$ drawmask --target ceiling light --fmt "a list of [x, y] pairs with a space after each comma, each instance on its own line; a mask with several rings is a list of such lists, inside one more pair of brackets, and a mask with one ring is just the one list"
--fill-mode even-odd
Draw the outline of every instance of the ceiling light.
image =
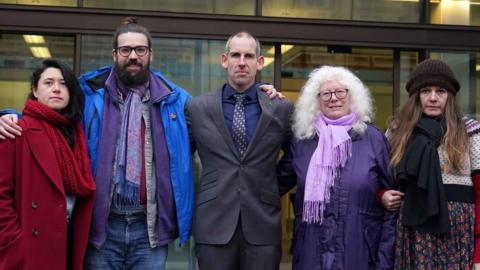
[[31, 44], [45, 44], [45, 40], [43, 36], [41, 35], [23, 35], [23, 37], [26, 43]]
[[51, 55], [49, 49], [46, 47], [35, 47], [31, 46], [30, 49], [34, 57], [39, 58], [51, 58]]

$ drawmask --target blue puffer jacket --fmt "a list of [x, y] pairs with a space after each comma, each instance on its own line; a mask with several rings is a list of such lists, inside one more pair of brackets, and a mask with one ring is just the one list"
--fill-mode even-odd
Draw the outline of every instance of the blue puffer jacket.
[[[177, 216], [180, 243], [186, 242], [189, 238], [191, 230], [194, 196], [190, 143], [187, 124], [184, 113], [186, 102], [190, 99], [190, 95], [183, 89], [174, 84], [163, 76], [160, 72], [155, 71], [153, 72], [172, 92], [160, 101], [160, 111], [170, 163], [170, 174]], [[98, 156], [99, 144], [101, 136], [103, 111], [105, 91], [105, 82], [109, 75], [112, 67], [107, 66], [94, 71], [88, 72], [80, 77], [80, 85], [85, 95], [85, 103], [83, 125], [86, 134], [87, 142], [93, 174], [95, 177], [98, 164]], [[171, 115], [176, 115], [176, 119], [172, 119]]]

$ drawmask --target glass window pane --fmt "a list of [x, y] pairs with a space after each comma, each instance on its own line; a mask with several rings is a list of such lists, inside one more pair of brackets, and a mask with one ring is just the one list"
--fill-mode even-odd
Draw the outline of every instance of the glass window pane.
[[412, 23], [418, 23], [419, 19], [419, 5], [418, 1], [403, 1], [381, 0], [359, 1], [317, 0], [262, 0], [262, 15], [266, 16], [311, 18], [322, 19], [356, 20], [367, 21], [409, 22]]
[[374, 123], [381, 128], [385, 128], [388, 117], [392, 114], [393, 102], [393, 51], [389, 49], [357, 48], [338, 46], [310, 46], [284, 45], [286, 49], [282, 49], [282, 92], [288, 97], [293, 100], [297, 100], [300, 90], [306, 81], [308, 75], [313, 69], [323, 65], [334, 65], [347, 67], [355, 73], [364, 83], [370, 90], [375, 100], [376, 112], [376, 117]]
[[33, 70], [39, 66], [44, 59], [51, 57], [65, 61], [71, 67], [73, 67], [74, 45], [74, 37], [35, 35], [7, 34], [2, 34], [0, 37], [0, 108], [15, 108], [18, 112], [22, 110], [27, 96], [30, 90], [30, 77]]
[[432, 24], [439, 24], [462, 25], [480, 25], [480, 0], [458, 0], [454, 1], [450, 0], [447, 1], [443, 0], [430, 0], [430, 20]]
[[50, 6], [61, 6], [76, 7], [77, 5], [77, 0], [0, 0], [0, 4], [10, 4], [29, 5]]
[[465, 115], [476, 118], [478, 113], [477, 104], [477, 100], [479, 95], [478, 82], [479, 78], [477, 70], [477, 53], [471, 52], [437, 52], [439, 51], [430, 53], [430, 58], [442, 60], [449, 64], [461, 86], [460, 91], [456, 94], [456, 99]]
[[[262, 44], [261, 47], [261, 53], [264, 57], [265, 59], [264, 66], [260, 74], [259, 79], [262, 82], [273, 84], [274, 82], [274, 63], [275, 49], [274, 45], [266, 45]], [[280, 90], [282, 89], [277, 89]]]
[[[173, 82], [189, 91], [195, 95], [219, 88], [225, 81], [226, 76], [220, 64], [220, 55], [224, 49], [224, 41], [164, 38], [152, 38], [154, 59], [151, 65], [154, 69], [158, 69]], [[112, 48], [110, 36], [102, 36], [86, 35], [82, 37], [82, 46], [81, 69], [81, 73], [107, 65], [112, 64], [112, 58], [111, 54]]]
[[[223, 85], [226, 81], [226, 73], [220, 64], [220, 55], [224, 52], [225, 41], [217, 40], [175, 39], [173, 38], [152, 38], [154, 57], [152, 67], [159, 70], [173, 82], [189, 91], [195, 95], [217, 89]], [[85, 35], [80, 39], [82, 40], [81, 51], [81, 73], [96, 69], [103, 66], [112, 64], [112, 43], [111, 36]], [[262, 53], [265, 57], [265, 65], [259, 77], [260, 81], [274, 84], [274, 45], [262, 45]]]
[[348, 1], [324, 0], [304, 0], [300, 1], [296, 0], [262, 0], [262, 16], [288, 17], [307, 18], [330, 19], [343, 19], [345, 20], [350, 19], [350, 11], [353, 5]]
[[112, 36], [85, 35], [81, 35], [81, 46], [80, 69], [80, 73], [82, 74], [88, 71], [97, 69], [103, 66], [110, 65], [112, 64]]
[[198, 95], [213, 90], [215, 90], [222, 86], [225, 81], [226, 76], [224, 71], [220, 64], [220, 56], [224, 49], [224, 41], [208, 40], [178, 39], [162, 39], [153, 39], [155, 53], [153, 67], [157, 68], [176, 83], [188, 90], [194, 95]]
[[410, 23], [419, 23], [419, 11], [420, 9], [418, 1], [403, 1], [381, 0], [370, 0], [368, 1], [353, 1], [354, 8], [353, 6], [352, 20], [371, 21], [395, 22]]
[[140, 0], [136, 1], [126, 0], [83, 0], [83, 7], [96, 8], [105, 8], [144, 10], [180, 12], [205, 13], [220, 14], [249, 15], [255, 15], [255, 0], [241, 0], [219, 1], [212, 0], [208, 1], [184, 0]]
[[411, 73], [417, 64], [419, 59], [418, 52], [405, 51], [401, 51], [400, 54], [400, 105], [404, 103], [408, 98], [408, 93], [406, 90], [406, 84], [408, 81], [410, 73]]
[[[152, 63], [152, 67], [159, 70], [173, 82], [189, 91], [195, 95], [217, 89], [223, 85], [226, 81], [226, 73], [220, 65], [220, 55], [224, 52], [225, 41], [213, 40], [161, 38], [152, 38], [154, 58]], [[112, 49], [111, 36], [85, 35], [82, 36], [81, 55], [81, 73], [96, 69], [103, 66], [112, 64], [112, 58], [111, 53]], [[262, 45], [262, 54], [266, 56], [265, 64], [260, 77], [261, 82], [273, 83], [274, 79], [274, 45]]]

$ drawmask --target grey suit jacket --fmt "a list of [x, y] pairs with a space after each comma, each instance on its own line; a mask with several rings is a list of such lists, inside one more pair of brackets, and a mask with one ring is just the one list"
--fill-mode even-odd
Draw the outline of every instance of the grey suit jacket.
[[250, 143], [243, 158], [239, 156], [225, 122], [222, 106], [222, 89], [193, 98], [187, 106], [187, 114], [190, 124], [190, 128], [203, 168], [202, 173], [196, 195], [196, 208], [194, 222], [194, 236], [197, 243], [204, 244], [226, 244], [232, 238], [240, 217], [243, 231], [246, 241], [252, 244], [264, 245], [281, 244], [281, 215], [280, 208], [281, 204], [276, 173], [276, 168], [280, 149], [289, 145], [291, 133], [291, 115], [293, 108], [291, 101], [276, 99], [270, 100], [264, 92], [257, 90], [258, 98], [262, 112]]

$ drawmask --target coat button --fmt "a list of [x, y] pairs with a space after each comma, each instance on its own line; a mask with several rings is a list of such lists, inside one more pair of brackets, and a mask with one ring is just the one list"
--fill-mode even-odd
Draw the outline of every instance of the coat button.
[[39, 231], [37, 229], [33, 229], [32, 231], [32, 235], [34, 236], [38, 236], [39, 235]]
[[31, 205], [31, 206], [33, 209], [37, 209], [38, 208], [38, 204], [36, 202], [32, 202]]

